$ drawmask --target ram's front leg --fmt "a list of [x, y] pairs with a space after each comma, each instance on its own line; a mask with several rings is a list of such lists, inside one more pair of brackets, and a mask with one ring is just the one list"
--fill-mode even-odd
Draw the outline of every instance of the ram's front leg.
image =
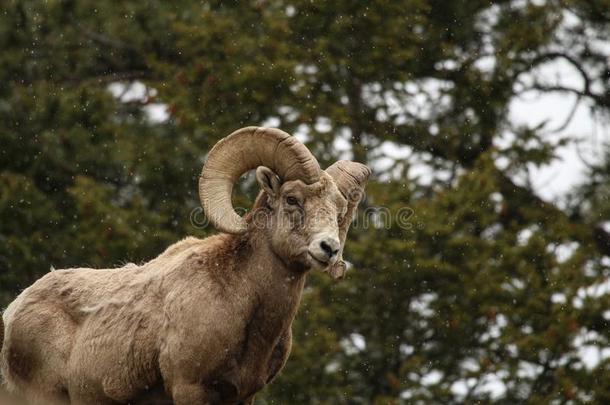
[[239, 403], [238, 405], [252, 405], [254, 402], [255, 395], [252, 395], [245, 400]]
[[206, 405], [212, 404], [212, 399], [209, 390], [200, 384], [178, 383], [172, 387], [172, 398], [175, 405], [197, 404]]
[[217, 393], [210, 387], [202, 383], [201, 376], [209, 375], [210, 370], [200, 367], [194, 366], [203, 363], [198, 362], [192, 352], [183, 349], [182, 351], [163, 351], [160, 356], [160, 367], [165, 387], [170, 394], [175, 405], [184, 405], [188, 404], [209, 405], [213, 404], [217, 402]]
[[290, 326], [280, 339], [278, 343], [274, 349], [269, 362], [267, 375], [266, 384], [270, 383], [284, 367], [289, 357], [291, 351], [292, 341], [292, 331]]

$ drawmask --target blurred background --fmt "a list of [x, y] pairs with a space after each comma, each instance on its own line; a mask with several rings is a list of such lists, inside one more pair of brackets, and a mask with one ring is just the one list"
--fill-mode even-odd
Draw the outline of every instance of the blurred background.
[[[188, 235], [203, 237], [216, 231], [192, 224], [191, 215], [199, 205], [196, 182], [207, 152], [216, 141], [243, 125], [278, 126], [304, 140], [324, 168], [340, 156], [367, 163], [375, 170], [358, 221], [350, 233], [345, 256], [352, 265], [346, 280], [335, 284], [322, 274], [311, 274], [296, 323], [293, 353], [281, 377], [258, 397], [257, 404], [548, 403], [610, 403], [610, 2], [606, 0], [466, 0], [334, 1], [176, 1], [3, 0], [0, 6], [0, 306], [5, 306], [24, 288], [51, 269], [75, 266], [112, 267], [152, 259], [170, 244]], [[247, 179], [235, 197], [241, 206], [249, 206], [254, 190]]]

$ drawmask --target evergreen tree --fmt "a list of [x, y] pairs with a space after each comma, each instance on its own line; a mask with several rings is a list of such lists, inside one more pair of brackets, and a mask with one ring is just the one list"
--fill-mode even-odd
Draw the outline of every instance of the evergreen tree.
[[[286, 130], [306, 134], [308, 145], [324, 166], [345, 154], [376, 168], [366, 201], [348, 240], [347, 257], [353, 267], [346, 280], [334, 284], [322, 275], [312, 274], [296, 324], [293, 353], [281, 377], [258, 398], [259, 403], [321, 404], [466, 402], [531, 403], [607, 403], [610, 399], [608, 310], [610, 295], [601, 286], [610, 274], [610, 235], [608, 231], [608, 159], [592, 167], [588, 182], [574, 191], [566, 205], [542, 200], [527, 180], [528, 167], [548, 165], [567, 138], [547, 134], [549, 128], [516, 126], [507, 119], [510, 102], [527, 92], [566, 94], [606, 118], [610, 110], [607, 40], [610, 33], [610, 9], [604, 0], [493, 1], [465, 0], [338, 1], [176, 2], [126, 0], [121, 2], [6, 0], [0, 14], [0, 301], [5, 304], [49, 269], [76, 266], [106, 267], [153, 258], [170, 243], [188, 235], [205, 236], [212, 229], [193, 226], [192, 217], [199, 204], [195, 186], [206, 153], [219, 138], [242, 126], [270, 122]], [[577, 71], [583, 85], [573, 87], [539, 75], [539, 68], [558, 61]], [[409, 149], [411, 156], [382, 165], [388, 145]], [[607, 348], [597, 363], [584, 364], [581, 355], [584, 348]], [[247, 206], [252, 196], [252, 182], [244, 182], [237, 205]], [[414, 159], [432, 169], [430, 179], [418, 178], [412, 166]], [[168, 119], [151, 118], [151, 110], [166, 105]]]

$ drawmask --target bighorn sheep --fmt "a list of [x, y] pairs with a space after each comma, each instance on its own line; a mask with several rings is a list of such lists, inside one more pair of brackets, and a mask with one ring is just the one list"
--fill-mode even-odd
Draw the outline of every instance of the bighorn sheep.
[[[295, 138], [277, 129], [246, 127], [221, 140], [211, 151], [200, 176], [199, 191], [202, 204], [209, 219], [221, 233], [202, 240], [190, 237], [171, 246], [158, 257], [142, 265], [100, 270], [83, 268], [59, 270], [48, 273], [20, 294], [3, 313], [4, 337], [0, 363], [2, 375], [9, 390], [35, 403], [74, 403], [83, 404], [172, 402], [176, 404], [251, 403], [255, 393], [269, 383], [285, 364], [291, 348], [291, 325], [299, 304], [307, 272], [312, 269], [324, 270], [339, 278], [344, 270], [342, 255], [346, 235], [370, 172], [365, 165], [341, 160], [324, 171], [305, 146]], [[232, 209], [231, 196], [233, 184], [242, 174], [253, 169], [262, 188], [249, 215], [241, 217]]]

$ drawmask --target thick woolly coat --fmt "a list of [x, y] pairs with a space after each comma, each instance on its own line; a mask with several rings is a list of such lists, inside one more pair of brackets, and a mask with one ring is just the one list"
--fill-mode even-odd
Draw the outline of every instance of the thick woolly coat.
[[9, 307], [4, 315], [6, 331], [1, 360], [2, 373], [9, 387], [22, 393], [32, 401], [84, 403], [170, 401], [172, 390], [180, 386], [177, 380], [207, 386], [212, 395], [207, 402], [249, 403], [255, 393], [271, 380], [284, 365], [291, 348], [291, 325], [298, 307], [305, 279], [302, 269], [289, 268], [270, 249], [264, 229], [254, 228], [242, 235], [219, 234], [205, 239], [187, 238], [171, 246], [158, 257], [140, 266], [131, 264], [121, 268], [98, 270], [84, 268], [52, 271], [25, 290]]

